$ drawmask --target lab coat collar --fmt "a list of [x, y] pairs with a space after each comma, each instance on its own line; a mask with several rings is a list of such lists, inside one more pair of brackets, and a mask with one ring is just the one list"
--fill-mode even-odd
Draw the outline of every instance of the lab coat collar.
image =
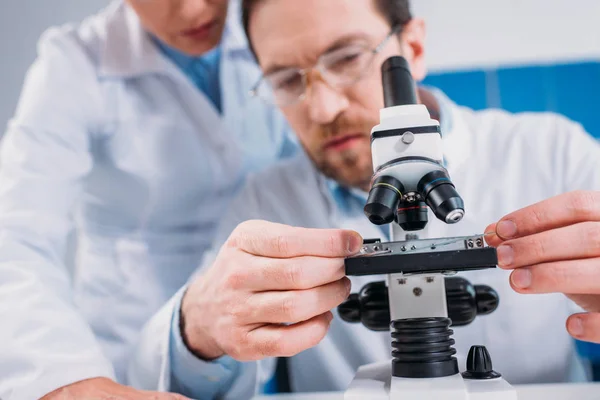
[[434, 87], [426, 86], [420, 86], [418, 90], [427, 92], [429, 98], [438, 104], [427, 104], [432, 118], [439, 119], [442, 132], [442, 143], [444, 159], [444, 163], [447, 168], [455, 168], [467, 161], [472, 149], [472, 134], [466, 120], [466, 110], [462, 109], [445, 95], [441, 90]]
[[[105, 14], [106, 22], [105, 38], [101, 54], [99, 73], [100, 77], [108, 77], [129, 78], [152, 73], [166, 73], [173, 69], [171, 63], [162, 53], [152, 38], [144, 29], [136, 13], [126, 4], [121, 0], [116, 0], [110, 5]], [[239, 0], [231, 0], [221, 45], [223, 53], [227, 52], [248, 51], [247, 42], [240, 22], [240, 12], [241, 8]]]
[[452, 101], [442, 92], [436, 89], [434, 94], [440, 103], [444, 113], [450, 115], [449, 119], [451, 123], [448, 127], [442, 138], [445, 166], [452, 170], [462, 165], [470, 159], [472, 159], [471, 153], [473, 148], [473, 134], [467, 120], [467, 110], [460, 107]]

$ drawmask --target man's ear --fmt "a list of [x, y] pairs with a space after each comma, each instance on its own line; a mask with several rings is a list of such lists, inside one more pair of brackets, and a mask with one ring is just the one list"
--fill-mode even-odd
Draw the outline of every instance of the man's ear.
[[412, 74], [416, 82], [422, 81], [426, 76], [425, 51], [426, 28], [425, 21], [420, 18], [414, 18], [403, 27], [401, 33], [401, 39], [402, 53], [410, 64]]

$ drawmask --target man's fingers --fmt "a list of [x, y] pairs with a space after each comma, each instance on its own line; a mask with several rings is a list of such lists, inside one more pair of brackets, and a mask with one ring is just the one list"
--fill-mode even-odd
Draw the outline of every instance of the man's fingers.
[[101, 396], [99, 397], [94, 397], [90, 395], [90, 397], [83, 396], [75, 398], [77, 399], [110, 400], [185, 400], [192, 400], [176, 393], [167, 393], [151, 391], [140, 391], [129, 388], [124, 390], [121, 392], [104, 392], [102, 397], [101, 395], [95, 393], [94, 396]]
[[494, 223], [487, 226], [484, 232], [484, 239], [489, 246], [496, 247], [500, 245], [504, 240], [497, 235], [496, 232], [496, 223]]
[[288, 259], [281, 259], [258, 257], [245, 254], [243, 259], [247, 259], [247, 268], [239, 268], [230, 274], [230, 288], [242, 288], [257, 291], [284, 290], [301, 290], [321, 286], [338, 280], [345, 276], [344, 258], [327, 258], [307, 256]]
[[503, 242], [497, 249], [498, 259], [498, 265], [503, 268], [518, 268], [524, 266], [554, 261], [563, 261], [577, 259], [582, 259], [600, 256], [600, 222], [584, 222], [539, 233]]
[[574, 302], [579, 306], [586, 311], [591, 312], [600, 312], [600, 303], [598, 300], [598, 295], [594, 294], [567, 294], [566, 296]]
[[278, 291], [258, 293], [249, 298], [244, 307], [245, 313], [244, 317], [246, 324], [283, 323], [294, 323], [301, 322], [322, 314], [336, 307], [348, 298], [351, 286], [349, 279], [345, 277], [335, 282], [308, 290], [288, 291]]
[[231, 235], [226, 245], [234, 247], [251, 254], [275, 258], [288, 258], [301, 256], [338, 257], [346, 257], [357, 253], [362, 245], [363, 240], [357, 232], [338, 229], [314, 229], [295, 227], [263, 221], [246, 221], [238, 226]]
[[600, 343], [600, 313], [578, 313], [570, 316], [567, 320], [566, 326], [570, 335], [577, 339], [589, 342]]
[[253, 350], [248, 355], [251, 360], [256, 360], [268, 357], [290, 357], [299, 353], [318, 344], [326, 335], [333, 317], [332, 313], [329, 311], [306, 321], [291, 325], [268, 325], [260, 327], [248, 333], [246, 341]]
[[585, 221], [600, 221], [600, 191], [577, 191], [560, 195], [521, 209], [502, 218], [496, 225], [496, 234], [503, 239], [508, 239], [520, 237]]
[[546, 263], [515, 269], [510, 276], [510, 284], [517, 292], [526, 294], [553, 293], [578, 294], [600, 294], [600, 282], [597, 278], [600, 267], [600, 258], [592, 258], [584, 260], [576, 260]]
[[140, 391], [130, 387], [119, 384], [106, 378], [90, 378], [90, 379], [79, 381], [56, 390], [44, 396], [41, 400], [76, 400], [80, 399], [109, 400], [173, 400], [192, 400], [188, 398], [174, 393], [166, 393], [150, 391]]

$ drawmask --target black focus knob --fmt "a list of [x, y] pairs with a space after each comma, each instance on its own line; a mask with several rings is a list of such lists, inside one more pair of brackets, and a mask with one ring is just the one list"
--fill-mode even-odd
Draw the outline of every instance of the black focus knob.
[[351, 294], [348, 299], [338, 306], [338, 313], [341, 319], [346, 322], [353, 323], [361, 322], [367, 328], [374, 331], [384, 331], [390, 329], [390, 316], [388, 290], [384, 281], [367, 283], [358, 294]]
[[374, 331], [384, 331], [390, 329], [390, 315], [388, 289], [384, 281], [370, 282], [364, 286], [359, 293], [359, 301], [361, 306], [360, 319], [363, 325], [367, 328]]
[[[496, 292], [488, 286], [482, 285], [473, 285], [467, 280], [461, 277], [445, 278], [448, 317], [451, 319], [453, 327], [468, 325], [479, 315], [489, 314], [497, 308], [499, 302], [499, 298]], [[351, 294], [348, 299], [338, 307], [338, 312], [342, 320], [351, 323], [361, 323], [370, 330], [383, 331], [390, 329], [390, 317], [388, 289], [384, 281], [367, 283], [358, 294]]]
[[492, 379], [501, 377], [501, 374], [493, 370], [491, 357], [485, 346], [476, 346], [471, 346], [467, 359], [467, 367], [466, 371], [462, 373], [463, 379]]
[[348, 298], [348, 299], [338, 306], [337, 310], [340, 317], [343, 321], [351, 323], [356, 323], [361, 322], [361, 307], [358, 294], [352, 293]]
[[492, 288], [488, 286], [484, 285], [475, 285], [476, 302], [477, 312], [478, 315], [486, 315], [496, 310], [498, 306], [499, 302], [499, 297], [496, 291]]
[[489, 314], [498, 308], [499, 301], [499, 297], [496, 291], [490, 287], [485, 285], [473, 285], [466, 279], [459, 277], [446, 278], [445, 284], [447, 300], [448, 314], [452, 321], [452, 326], [462, 326], [470, 324], [479, 315], [484, 315]]

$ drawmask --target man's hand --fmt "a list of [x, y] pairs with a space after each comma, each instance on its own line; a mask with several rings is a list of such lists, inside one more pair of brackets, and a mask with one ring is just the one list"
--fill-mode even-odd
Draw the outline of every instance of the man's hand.
[[182, 302], [183, 337], [189, 348], [201, 358], [211, 360], [226, 354], [240, 361], [258, 360], [266, 357], [291, 356], [318, 344], [326, 334], [333, 316], [330, 311], [346, 300], [350, 292], [350, 282], [344, 272], [344, 258], [358, 252], [364, 240], [354, 231], [298, 228], [261, 221], [248, 221], [238, 226], [221, 249], [213, 265], [188, 288]]
[[93, 378], [72, 384], [56, 390], [44, 396], [41, 400], [184, 400], [188, 399], [182, 396], [174, 394], [144, 391], [139, 391], [132, 388], [118, 384], [106, 378]]
[[558, 196], [525, 208], [503, 217], [499, 222], [488, 227], [485, 232], [496, 232], [487, 238], [487, 242], [498, 249], [499, 267], [507, 269], [514, 269], [510, 277], [510, 283], [514, 290], [521, 293], [542, 293], [559, 292], [565, 294], [588, 312], [571, 315], [567, 321], [567, 329], [572, 336], [581, 340], [600, 343], [600, 192], [578, 191]]

